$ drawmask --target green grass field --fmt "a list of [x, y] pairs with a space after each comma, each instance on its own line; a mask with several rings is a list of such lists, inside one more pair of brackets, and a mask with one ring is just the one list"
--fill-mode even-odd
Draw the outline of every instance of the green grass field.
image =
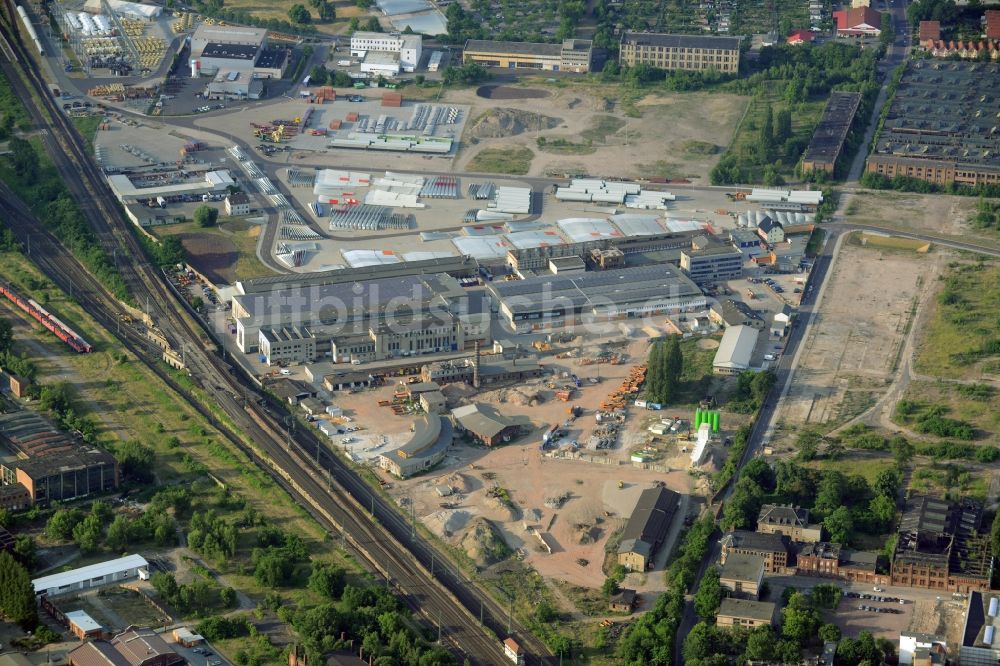
[[918, 345], [915, 366], [917, 371], [934, 377], [976, 379], [984, 375], [1000, 375], [1000, 352], [993, 343], [1000, 338], [1000, 319], [996, 316], [1000, 308], [1000, 264], [983, 262], [977, 263], [964, 261], [951, 263], [943, 277], [933, 305], [934, 311]]
[[469, 171], [513, 175], [525, 175], [530, 168], [535, 153], [528, 148], [515, 146], [506, 148], [485, 148], [475, 155], [466, 167]]

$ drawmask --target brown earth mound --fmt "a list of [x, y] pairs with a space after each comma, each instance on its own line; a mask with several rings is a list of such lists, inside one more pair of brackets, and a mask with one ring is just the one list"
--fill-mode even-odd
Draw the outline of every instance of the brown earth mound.
[[488, 99], [517, 100], [546, 98], [551, 95], [548, 91], [536, 89], [524, 88], [515, 88], [506, 86], [492, 85], [479, 87], [476, 92], [477, 96]]
[[471, 136], [478, 139], [499, 138], [517, 135], [527, 131], [541, 131], [555, 128], [562, 123], [561, 119], [527, 111], [508, 108], [499, 108], [491, 110], [480, 117], [471, 128]]

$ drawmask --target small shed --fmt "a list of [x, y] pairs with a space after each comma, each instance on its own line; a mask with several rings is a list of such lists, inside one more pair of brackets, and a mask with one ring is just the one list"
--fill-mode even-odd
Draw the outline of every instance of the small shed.
[[9, 387], [11, 392], [15, 397], [20, 398], [26, 397], [30, 383], [27, 379], [22, 378], [13, 374], [9, 374]]
[[172, 634], [174, 641], [188, 648], [194, 647], [203, 644], [205, 641], [204, 637], [191, 631], [186, 627], [179, 627], [173, 630]]
[[632, 589], [621, 589], [618, 593], [611, 596], [609, 600], [609, 607], [612, 612], [632, 612], [636, 599], [636, 592]]
[[443, 393], [439, 390], [429, 392], [421, 393], [419, 397], [420, 404], [426, 413], [432, 413], [441, 414], [447, 412], [446, 399]]
[[453, 488], [449, 485], [443, 484], [435, 487], [435, 490], [440, 497], [447, 497], [453, 494]]
[[318, 419], [315, 423], [318, 430], [328, 437], [332, 438], [344, 432], [343, 428], [331, 422], [324, 419]]
[[325, 412], [325, 405], [319, 400], [311, 397], [300, 400], [299, 404], [304, 411], [311, 416], [316, 416]]
[[97, 622], [83, 610], [76, 610], [65, 613], [65, 616], [69, 626], [70, 632], [74, 634], [78, 639], [83, 640], [87, 638], [98, 637], [102, 636], [103, 632], [101, 625]]

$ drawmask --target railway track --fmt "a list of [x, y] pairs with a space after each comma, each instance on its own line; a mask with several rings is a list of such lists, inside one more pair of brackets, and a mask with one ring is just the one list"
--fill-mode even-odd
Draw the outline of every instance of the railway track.
[[479, 664], [500, 664], [506, 661], [496, 636], [514, 635], [528, 653], [528, 663], [548, 663], [552, 656], [541, 642], [508, 618], [507, 610], [462, 575], [435, 546], [414, 532], [407, 520], [374, 491], [343, 460], [325, 448], [311, 431], [288, 436], [273, 415], [246, 397], [248, 386], [239, 381], [232, 368], [216, 355], [210, 337], [172, 293], [158, 270], [147, 261], [139, 243], [129, 228], [103, 178], [68, 119], [57, 109], [37, 68], [28, 55], [17, 33], [11, 0], [4, 0], [3, 7], [12, 30], [0, 25], [0, 36], [15, 58], [2, 58], [2, 67], [21, 98], [29, 100], [31, 91], [17, 75], [22, 70], [50, 117], [29, 105], [36, 126], [50, 129], [41, 136], [63, 180], [82, 208], [103, 248], [117, 251], [119, 271], [137, 304], [152, 316], [175, 349], [182, 350], [192, 375], [217, 400], [224, 411], [259, 450], [251, 450], [237, 434], [217, 422], [205, 406], [184, 391], [160, 363], [160, 350], [134, 329], [120, 325], [121, 306], [8, 190], [1, 190], [0, 212], [14, 222], [15, 231], [31, 248], [31, 258], [103, 326], [228, 437], [233, 444], [243, 449], [316, 517], [355, 550], [363, 560], [403, 594], [409, 605], [438, 627], [442, 638], [458, 656]]

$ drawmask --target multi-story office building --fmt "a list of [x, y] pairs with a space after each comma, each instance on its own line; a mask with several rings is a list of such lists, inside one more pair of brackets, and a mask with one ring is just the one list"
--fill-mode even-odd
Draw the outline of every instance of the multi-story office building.
[[712, 36], [625, 32], [621, 40], [619, 56], [622, 64], [630, 66], [645, 64], [661, 69], [668, 70], [702, 71], [712, 69], [725, 73], [735, 74], [739, 72], [740, 49], [740, 39], [733, 37], [718, 37]]
[[527, 69], [581, 73], [590, 72], [593, 54], [593, 42], [589, 40], [575, 39], [567, 39], [558, 44], [485, 40], [468, 40], [463, 51], [463, 63], [475, 62], [486, 67], [509, 69]]

